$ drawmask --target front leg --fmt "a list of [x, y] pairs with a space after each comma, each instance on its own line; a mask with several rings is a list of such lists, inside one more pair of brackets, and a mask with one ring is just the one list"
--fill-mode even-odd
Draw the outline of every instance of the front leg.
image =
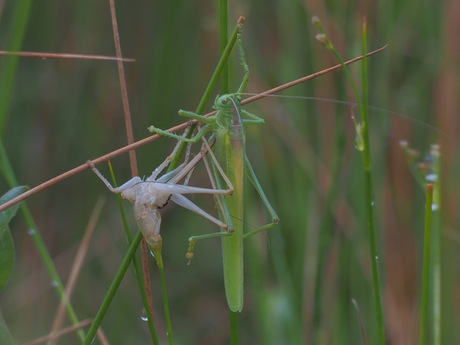
[[179, 115], [185, 117], [195, 120], [199, 121], [199, 122], [207, 124], [215, 122], [215, 116], [211, 116], [207, 117], [196, 113], [195, 112], [183, 110], [182, 109], [178, 111]]
[[[174, 158], [181, 145], [181, 141], [178, 141], [172, 153], [166, 158], [164, 162], [153, 171], [151, 175], [148, 179], [148, 181], [156, 181], [159, 174], [162, 171], [167, 167]], [[187, 146], [186, 158], [184, 163], [174, 170], [165, 174], [157, 180], [159, 181], [157, 182], [165, 182], [167, 181], [178, 172], [174, 173], [172, 172], [175, 171], [179, 168], [184, 167], [187, 161], [188, 161], [190, 154], [191, 144], [190, 142]], [[189, 129], [188, 128], [184, 134], [185, 135], [188, 133]]]
[[116, 193], [120, 193], [128, 189], [133, 187], [133, 186], [142, 182], [141, 178], [138, 176], [134, 177], [122, 185], [116, 188], [113, 187], [110, 183], [100, 172], [95, 166], [93, 162], [89, 160], [87, 162], [88, 165], [94, 172], [104, 183], [111, 192]]
[[194, 136], [195, 137], [189, 138], [172, 133], [153, 126], [147, 127], [150, 132], [159, 134], [168, 137], [185, 142], [191, 143], [195, 143], [201, 139], [204, 135], [212, 129], [209, 124], [208, 124], [201, 128], [201, 130]]

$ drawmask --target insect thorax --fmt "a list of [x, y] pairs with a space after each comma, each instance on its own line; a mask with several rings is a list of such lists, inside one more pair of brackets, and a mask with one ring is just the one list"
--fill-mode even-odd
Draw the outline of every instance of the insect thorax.
[[143, 181], [126, 190], [122, 192], [121, 196], [125, 199], [133, 203], [145, 205], [145, 207], [154, 208], [161, 208], [165, 206], [169, 200], [170, 194], [157, 190], [159, 189], [155, 186], [159, 183], [151, 181]]

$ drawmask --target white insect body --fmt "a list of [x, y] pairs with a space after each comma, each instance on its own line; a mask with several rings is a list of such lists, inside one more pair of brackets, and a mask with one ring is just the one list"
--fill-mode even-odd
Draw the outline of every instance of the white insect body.
[[121, 197], [133, 203], [134, 215], [137, 225], [141, 230], [146, 241], [152, 247], [161, 240], [160, 232], [161, 222], [161, 214], [159, 210], [165, 206], [171, 200], [181, 206], [201, 215], [222, 228], [227, 229], [227, 225], [208, 213], [204, 211], [182, 194], [199, 194], [230, 195], [233, 191], [233, 187], [228, 179], [224, 175], [223, 177], [230, 189], [212, 189], [189, 186], [185, 184], [177, 184], [185, 177], [190, 175], [196, 165], [200, 160], [204, 159], [207, 152], [210, 152], [212, 159], [216, 160], [208, 144], [203, 146], [199, 154], [188, 163], [189, 152], [187, 152], [185, 162], [175, 169], [157, 178], [160, 173], [168, 166], [180, 146], [180, 141], [169, 157], [154, 170], [151, 176], [144, 180], [138, 176], [134, 177], [119, 187], [114, 188], [94, 165], [90, 160], [86, 162], [101, 180], [102, 180], [110, 191], [114, 193], [120, 193]]

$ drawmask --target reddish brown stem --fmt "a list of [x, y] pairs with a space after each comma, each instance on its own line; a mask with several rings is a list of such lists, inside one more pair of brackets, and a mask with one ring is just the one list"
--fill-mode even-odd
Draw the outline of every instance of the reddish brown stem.
[[[51, 179], [33, 188], [4, 204], [0, 205], [0, 212], [17, 203], [55, 184], [89, 168], [89, 166], [85, 163]], [[266, 91], [246, 99], [242, 101], [242, 105], [247, 104], [255, 101], [277, 92], [328, 73], [341, 68], [340, 64], [334, 66], [295, 80]], [[160, 138], [160, 135], [156, 134], [143, 139], [128, 145], [92, 160], [95, 165], [113, 158], [122, 154], [143, 146]], [[185, 129], [190, 123], [194, 123], [197, 121], [188, 121], [186, 122], [168, 129], [169, 132], [176, 132]], [[387, 47], [387, 45], [383, 47], [366, 54], [366, 56], [371, 56], [381, 51]], [[359, 61], [363, 57], [360, 56], [345, 62], [346, 65]], [[207, 117], [215, 114], [215, 110], [205, 115]]]
[[[124, 66], [121, 60], [122, 58], [121, 44], [120, 42], [119, 33], [116, 15], [116, 10], [114, 0], [110, 0], [110, 5], [112, 25], [113, 29], [114, 41], [116, 51], [116, 55], [118, 59], [118, 68], [122, 100], [125, 123], [125, 127], [127, 136], [127, 140], [128, 144], [132, 144], [134, 140], [131, 117], [128, 94], [127, 90]], [[138, 175], [135, 151], [133, 150], [129, 152], [130, 160], [131, 171], [133, 177]]]
[[49, 334], [43, 337], [22, 344], [25, 345], [36, 345], [41, 344], [48, 340], [52, 337], [59, 337], [68, 334], [88, 325], [92, 323], [93, 321], [92, 319], [88, 319], [78, 323], [77, 325], [73, 325], [65, 328], [53, 334]]
[[[123, 62], [118, 59], [118, 69], [124, 116], [127, 139], [128, 145], [134, 143], [134, 138], [131, 117], [127, 87]], [[153, 320], [153, 305], [151, 291], [149, 266], [148, 265], [148, 258], [149, 254], [145, 240], [146, 239], [142, 239], [141, 245], [142, 267], [144, 286], [148, 304], [146, 312], [150, 315], [150, 319]], [[116, 55], [120, 59], [122, 59], [122, 53], [116, 13], [116, 9], [114, 0], [110, 0], [110, 5], [111, 17]], [[138, 175], [138, 173], [135, 150], [131, 150], [129, 153], [131, 172], [133, 177]]]
[[94, 55], [77, 54], [65, 53], [57, 53], [35, 52], [23, 52], [25, 51], [18, 52], [4, 51], [0, 50], [0, 56], [15, 56], [35, 58], [48, 59], [67, 59], [90, 60], [102, 60], [106, 61], [107, 60], [125, 62], [134, 62], [137, 60], [130, 58], [114, 57], [110, 56]]

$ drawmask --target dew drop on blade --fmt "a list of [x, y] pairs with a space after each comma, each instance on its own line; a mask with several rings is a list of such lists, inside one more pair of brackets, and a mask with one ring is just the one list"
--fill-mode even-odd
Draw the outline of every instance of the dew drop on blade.
[[142, 315], [140, 317], [142, 321], [147, 322], [148, 320], [147, 314], [145, 308], [143, 308], [141, 314]]
[[427, 176], [425, 177], [427, 181], [432, 182], [436, 182], [437, 180], [437, 175], [432, 173], [432, 174], [425, 175]]

